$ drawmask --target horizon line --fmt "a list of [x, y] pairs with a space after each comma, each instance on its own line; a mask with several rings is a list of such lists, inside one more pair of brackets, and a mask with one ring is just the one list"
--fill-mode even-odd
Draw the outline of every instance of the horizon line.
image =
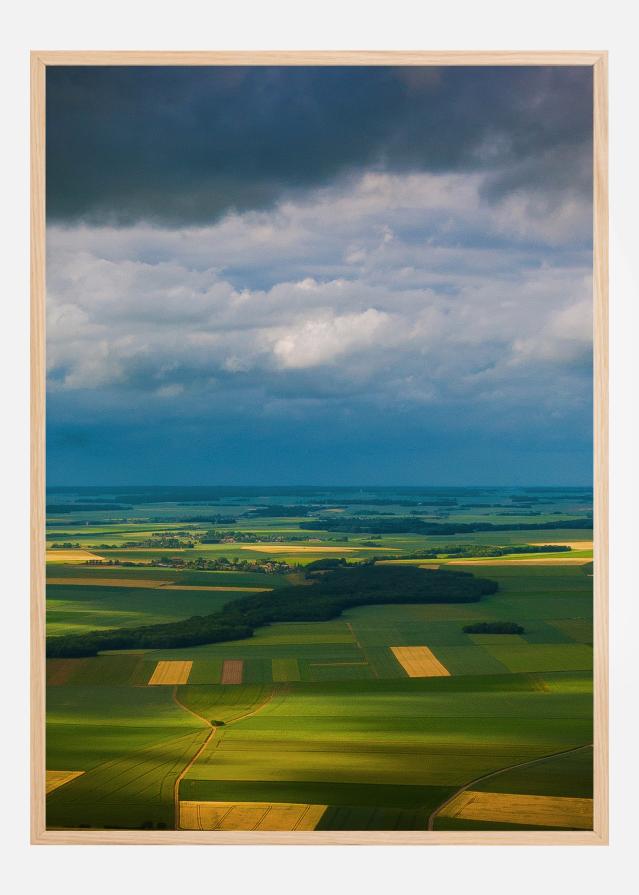
[[558, 488], [579, 490], [588, 489], [593, 490], [593, 484], [563, 484], [559, 483], [549, 484], [494, 484], [478, 483], [462, 485], [436, 484], [418, 484], [410, 485], [388, 484], [384, 485], [374, 484], [322, 484], [302, 483], [288, 484], [283, 483], [271, 484], [258, 483], [232, 484], [165, 484], [96, 484], [55, 484], [46, 486], [46, 490], [52, 489], [91, 488], [149, 488], [224, 488], [231, 489], [254, 488], [278, 488], [357, 489], [394, 488], [398, 489], [415, 488], [445, 488], [452, 489], [475, 488], [554, 489]]

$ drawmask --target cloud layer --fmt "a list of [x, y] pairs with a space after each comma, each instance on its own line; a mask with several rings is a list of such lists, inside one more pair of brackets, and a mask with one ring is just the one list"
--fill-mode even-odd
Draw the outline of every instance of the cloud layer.
[[[522, 399], [534, 392], [532, 374], [572, 378], [575, 368], [589, 365], [591, 338], [589, 248], [579, 225], [587, 216], [587, 207], [562, 209], [551, 219], [505, 200], [493, 205], [481, 201], [483, 179], [473, 175], [372, 175], [277, 206], [273, 211], [231, 216], [207, 228], [158, 231], [147, 227], [49, 229], [49, 369], [52, 390], [84, 390], [110, 386], [164, 396], [257, 388], [266, 400], [296, 391], [288, 371], [316, 371], [313, 378], [297, 379], [305, 394], [328, 394], [327, 401], [365, 388], [368, 401], [395, 403], [398, 388], [415, 401], [486, 398], [518, 379]], [[556, 396], [549, 392], [543, 402], [552, 406]]]
[[[589, 93], [586, 73], [573, 70], [478, 71], [430, 70], [334, 72], [223, 71], [218, 79], [191, 73], [95, 71], [85, 80], [62, 68], [50, 74], [50, 208], [47, 274], [50, 474], [55, 481], [282, 482], [587, 482], [590, 475], [592, 333]], [[89, 142], [95, 149], [90, 169], [69, 167]], [[75, 120], [87, 113], [82, 130]]]
[[50, 220], [83, 220], [121, 224], [144, 220], [168, 226], [210, 222], [229, 211], [269, 207], [286, 195], [310, 189], [363, 169], [403, 172], [486, 171], [486, 192], [496, 197], [521, 189], [552, 195], [590, 192], [592, 108], [590, 68], [529, 68], [259, 67], [201, 68], [51, 67], [47, 74], [47, 206]]

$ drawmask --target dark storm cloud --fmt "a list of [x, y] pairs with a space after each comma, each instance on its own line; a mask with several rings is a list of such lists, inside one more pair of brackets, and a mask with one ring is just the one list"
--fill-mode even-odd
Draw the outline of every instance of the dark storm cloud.
[[[467, 413], [453, 416], [443, 408], [431, 410], [427, 415], [407, 414], [404, 420], [393, 417], [380, 427], [379, 417], [359, 412], [338, 417], [333, 413], [314, 418], [296, 419], [293, 432], [280, 418], [262, 419], [247, 415], [242, 419], [222, 413], [207, 417], [183, 418], [177, 426], [172, 416], [159, 421], [145, 417], [114, 414], [105, 420], [85, 398], [64, 396], [64, 408], [57, 405], [62, 396], [54, 394], [47, 432], [48, 443], [56, 448], [48, 451], [48, 481], [52, 484], [233, 484], [341, 484], [414, 485], [418, 483], [472, 485], [480, 482], [503, 485], [560, 483], [578, 485], [589, 482], [592, 459], [591, 439], [582, 414], [574, 412], [559, 426], [556, 420], [539, 420], [534, 408], [521, 408], [508, 420], [510, 432], [499, 426], [498, 412], [491, 413], [486, 426], [485, 408], [469, 408]], [[83, 417], [83, 441], [78, 440], [75, 419]]]
[[227, 211], [268, 207], [287, 192], [327, 185], [337, 177], [367, 168], [391, 171], [487, 171], [486, 196], [491, 199], [521, 190], [554, 195], [590, 191], [591, 149], [591, 73], [589, 68], [308, 68], [204, 68], [50, 67], [47, 74], [47, 207], [50, 221], [128, 223], [143, 220], [173, 227], [215, 220]]
[[280, 482], [457, 483], [587, 482], [592, 460], [592, 235], [591, 70], [584, 68], [142, 68], [52, 68], [48, 70], [47, 409], [50, 482]]

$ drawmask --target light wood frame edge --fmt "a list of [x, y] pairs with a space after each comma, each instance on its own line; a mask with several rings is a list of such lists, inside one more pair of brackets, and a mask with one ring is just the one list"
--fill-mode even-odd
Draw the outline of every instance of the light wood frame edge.
[[594, 445], [594, 626], [594, 831], [607, 845], [609, 834], [609, 748], [608, 744], [609, 658], [608, 646], [609, 632], [609, 510], [608, 491], [609, 463], [609, 342], [608, 329], [609, 307], [609, 286], [608, 129], [608, 56], [604, 54], [593, 66], [593, 241], [594, 361], [594, 414], [593, 421]]
[[[30, 519], [31, 629], [30, 651], [31, 661], [31, 844], [103, 844], [124, 845], [336, 845], [607, 845], [609, 837], [608, 748], [608, 56], [606, 51], [477, 52], [383, 51], [296, 52], [282, 51], [248, 52], [160, 52], [32, 51], [31, 56], [31, 346], [31, 515]], [[594, 226], [593, 281], [594, 318], [594, 507], [595, 511], [594, 632], [594, 831], [514, 831], [492, 832], [474, 831], [392, 832], [382, 831], [246, 833], [242, 832], [46, 830], [45, 814], [45, 336], [45, 78], [47, 65], [270, 65], [585, 65], [593, 67], [594, 150], [593, 154]]]
[[31, 432], [30, 474], [31, 478], [30, 557], [31, 602], [30, 607], [30, 660], [31, 725], [30, 732], [31, 825], [31, 843], [41, 842], [46, 830], [45, 801], [45, 682], [46, 670], [45, 647], [45, 402], [46, 387], [45, 270], [45, 64], [37, 54], [31, 54], [31, 106], [30, 110], [31, 142], [30, 174], [31, 180], [30, 237], [30, 270], [31, 304], [30, 335], [31, 393], [30, 420]]
[[363, 51], [267, 51], [33, 51], [32, 55], [37, 56], [45, 66], [54, 65], [194, 65], [338, 65], [471, 65], [596, 65], [605, 55], [604, 51], [406, 51], [369, 50]]

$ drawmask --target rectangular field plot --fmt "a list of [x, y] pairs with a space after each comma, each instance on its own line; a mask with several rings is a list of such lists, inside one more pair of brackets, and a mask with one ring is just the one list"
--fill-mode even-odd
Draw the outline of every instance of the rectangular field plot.
[[583, 798], [514, 794], [495, 792], [464, 791], [440, 812], [445, 817], [475, 821], [514, 824], [529, 826], [546, 826], [590, 830], [593, 825], [593, 799]]
[[422, 646], [412, 646], [410, 647], [392, 647], [390, 648], [394, 656], [404, 669], [409, 677], [432, 677], [449, 676], [450, 674], [446, 668], [434, 655], [428, 647]]
[[221, 679], [221, 683], [225, 685], [237, 685], [242, 684], [243, 676], [243, 670], [244, 664], [243, 660], [228, 659], [223, 662]]
[[149, 686], [158, 685], [182, 685], [187, 683], [189, 678], [192, 666], [192, 661], [159, 661], [151, 677], [148, 682]]
[[132, 682], [136, 670], [142, 661], [139, 655], [125, 655], [94, 656], [81, 659], [48, 659], [47, 664], [47, 686], [71, 685], [126, 686]]
[[499, 645], [504, 646], [515, 646], [524, 645], [526, 642], [522, 636], [515, 634], [469, 634], [468, 637], [474, 643], [481, 646]]
[[365, 661], [359, 660], [348, 662], [337, 661], [333, 662], [307, 662], [305, 679], [315, 682], [329, 682], [370, 680], [373, 676], [369, 664]]
[[83, 549], [55, 549], [46, 551], [46, 563], [64, 563], [79, 562], [83, 563], [89, 560], [103, 560], [104, 557]]
[[85, 773], [84, 771], [56, 771], [46, 770], [46, 795], [61, 787]]
[[593, 624], [591, 620], [584, 618], [571, 618], [569, 619], [556, 619], [551, 621], [550, 624], [576, 642], [589, 644], [592, 645], [593, 641]]
[[210, 659], [194, 659], [193, 666], [189, 679], [189, 685], [214, 685], [220, 683], [222, 668], [222, 660], [217, 658]]
[[300, 672], [297, 660], [292, 658], [272, 659], [272, 678], [274, 682], [279, 682], [300, 681]]
[[72, 678], [86, 663], [87, 659], [47, 659], [46, 666], [46, 683], [48, 687], [53, 686], [62, 686], [69, 682]]
[[200, 830], [249, 831], [254, 830], [277, 831], [305, 831], [314, 830], [325, 812], [327, 806], [285, 803], [276, 804], [256, 802], [251, 803], [180, 801], [180, 830]]
[[469, 642], [467, 646], [438, 646], [437, 651], [440, 658], [451, 675], [471, 675], [504, 674], [509, 670], [486, 648]]
[[372, 830], [376, 831], [391, 830], [426, 830], [430, 811], [422, 807], [409, 809], [383, 806], [378, 806], [330, 806], [322, 817], [317, 829], [322, 830]]
[[488, 651], [511, 672], [537, 672], [591, 670], [593, 661], [592, 647], [584, 644], [570, 643], [568, 644], [531, 644], [507, 646], [488, 645], [483, 647]]
[[258, 628], [253, 636], [245, 641], [248, 648], [254, 650], [259, 650], [264, 647], [297, 646], [306, 647], [340, 645], [350, 645], [355, 643], [355, 637], [353, 633], [343, 621], [333, 621], [331, 622], [291, 623], [274, 624], [264, 628]]

